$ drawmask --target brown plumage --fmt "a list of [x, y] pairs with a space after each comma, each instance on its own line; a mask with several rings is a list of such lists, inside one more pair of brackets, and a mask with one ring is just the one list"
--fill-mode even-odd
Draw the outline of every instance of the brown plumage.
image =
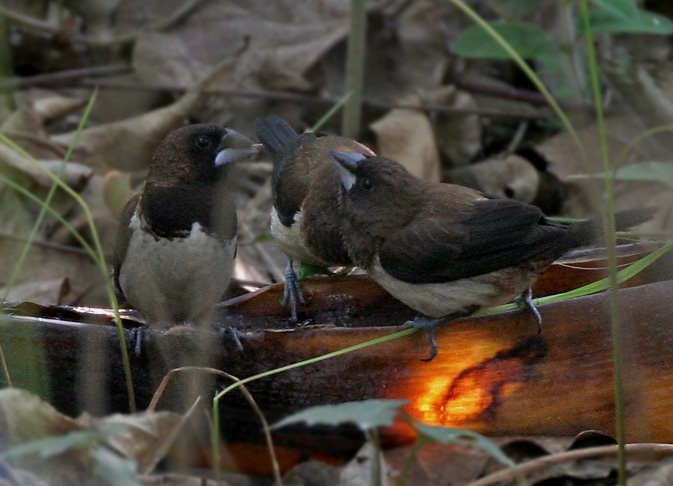
[[225, 292], [231, 277], [236, 246], [237, 220], [232, 194], [227, 185], [227, 177], [231, 163], [253, 155], [252, 142], [234, 131], [217, 125], [197, 124], [178, 129], [168, 135], [157, 149], [152, 160], [144, 187], [126, 206], [119, 225], [113, 257], [113, 274], [116, 287], [129, 303], [140, 311], [149, 325], [163, 327], [186, 323], [197, 324], [207, 321], [217, 302]]
[[[389, 159], [336, 152], [332, 154], [342, 182], [341, 196], [345, 244], [354, 263], [363, 268], [396, 298], [432, 319], [418, 319], [412, 324], [427, 330], [432, 347], [430, 359], [436, 354], [433, 331], [438, 325], [492, 306], [507, 303], [520, 296], [534, 313], [539, 324], [541, 320], [530, 298], [530, 285], [550, 264], [571, 249], [591, 243], [601, 234], [601, 221], [594, 220], [565, 224], [549, 220], [537, 207], [509, 199], [492, 197], [472, 189], [451, 184], [429, 183], [415, 177], [399, 164]], [[629, 228], [649, 219], [654, 211], [648, 208], [621, 212], [615, 215], [617, 230]]]
[[360, 143], [346, 138], [320, 133], [305, 133], [300, 135], [285, 121], [273, 115], [256, 122], [257, 136], [273, 158], [274, 165], [272, 178], [273, 204], [271, 219], [271, 230], [276, 242], [289, 259], [285, 274], [286, 279], [283, 305], [289, 305], [292, 319], [297, 320], [296, 308], [297, 302], [305, 303], [301, 288], [293, 268], [294, 261], [321, 266], [348, 266], [352, 264], [347, 251], [342, 242], [341, 217], [337, 203], [340, 190], [340, 179], [329, 155], [333, 151], [351, 152], [374, 155], [372, 151]]

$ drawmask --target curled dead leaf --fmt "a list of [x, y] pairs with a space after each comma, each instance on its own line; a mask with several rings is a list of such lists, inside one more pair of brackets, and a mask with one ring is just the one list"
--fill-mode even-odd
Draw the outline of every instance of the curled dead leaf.
[[440, 161], [432, 126], [426, 114], [416, 110], [406, 109], [394, 109], [381, 118], [370, 125], [377, 137], [378, 153], [383, 156], [397, 161], [403, 165], [414, 175], [428, 181], [439, 182], [441, 177]]
[[538, 171], [529, 161], [518, 155], [512, 154], [502, 158], [492, 159], [452, 170], [448, 173], [447, 182], [472, 187], [492, 195], [511, 198], [531, 204], [535, 199], [538, 189], [540, 178]]
[[[479, 115], [475, 114], [443, 114], [438, 116], [434, 126], [439, 150], [451, 163], [453, 167], [467, 165], [480, 150], [482, 143], [482, 130]], [[468, 92], [459, 90], [454, 86], [444, 86], [428, 94], [426, 98], [427, 103], [465, 109], [478, 109], [477, 104]]]

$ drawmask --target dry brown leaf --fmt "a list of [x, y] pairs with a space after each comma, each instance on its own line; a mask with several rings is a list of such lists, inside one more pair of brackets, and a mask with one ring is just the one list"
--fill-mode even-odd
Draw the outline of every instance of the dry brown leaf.
[[33, 103], [33, 109], [42, 123], [47, 123], [59, 119], [84, 107], [87, 103], [87, 99], [75, 98], [56, 93], [43, 96], [37, 99]]
[[332, 486], [338, 483], [341, 471], [341, 469], [326, 463], [312, 460], [303, 462], [298, 464], [283, 476], [283, 482], [285, 486]]
[[[414, 459], [411, 464], [405, 484], [412, 485], [434, 485], [455, 486], [464, 485], [478, 478], [483, 471], [489, 457], [487, 453], [475, 447], [459, 445], [426, 444], [417, 451]], [[409, 446], [389, 450], [384, 453], [385, 461], [393, 472], [393, 479], [398, 477], [410, 455], [414, 446]]]
[[527, 160], [517, 154], [512, 154], [500, 159], [492, 159], [453, 170], [448, 173], [447, 182], [475, 188], [489, 194], [514, 199], [531, 204], [535, 199], [541, 179], [536, 168]]
[[[570, 195], [564, 213], [575, 216], [583, 217], [589, 214], [596, 214], [597, 208], [596, 192], [586, 179], [569, 179], [572, 175], [584, 174], [602, 171], [602, 157], [597, 127], [593, 126], [577, 132], [579, 138], [589, 161], [589, 167], [585, 167], [577, 147], [568, 134], [562, 133], [538, 145], [534, 149], [548, 164], [547, 171], [553, 174], [563, 182]], [[611, 117], [606, 122], [606, 132], [609, 155], [611, 160], [620, 162], [624, 165], [634, 164], [640, 161], [667, 160], [671, 157], [663, 140], [655, 136], [646, 138], [636, 145], [620, 160], [620, 155], [630, 142], [643, 133], [641, 121], [629, 116]], [[633, 201], [639, 201], [635, 206], [644, 206], [651, 197], [665, 189], [660, 183], [640, 184], [639, 189], [628, 183], [618, 182], [615, 189], [617, 210], [633, 207]], [[602, 191], [603, 185], [599, 179], [597, 188]]]
[[436, 142], [432, 126], [426, 115], [420, 111], [408, 109], [393, 109], [383, 117], [371, 124], [370, 128], [376, 133], [378, 152], [382, 156], [390, 158], [402, 164], [414, 175], [428, 181], [439, 182], [441, 177], [441, 170], [439, 156], [436, 146]]
[[142, 473], [150, 473], [165, 455], [168, 449], [172, 445], [176, 433], [184, 423], [184, 417], [175, 413], [167, 412], [143, 412], [130, 415], [115, 414], [100, 418], [93, 417], [86, 414], [77, 418], [76, 423], [85, 428], [92, 428], [96, 430], [101, 430], [117, 425], [124, 425], [125, 431], [100, 440], [125, 457], [135, 460], [138, 464], [138, 470]]
[[[307, 89], [308, 85], [301, 77], [334, 44], [345, 37], [348, 30], [348, 10], [339, 2], [306, 2], [302, 4], [264, 3], [249, 2], [242, 8], [233, 2], [205, 2], [186, 19], [169, 31], [146, 33], [139, 38], [134, 51], [134, 65], [141, 79], [150, 83], [173, 83], [192, 84], [203, 70], [228, 57], [237, 57], [233, 70], [218, 77], [219, 86], [235, 86]], [[157, 5], [162, 11], [165, 7]], [[238, 53], [246, 46], [242, 54]]]
[[[435, 132], [439, 149], [450, 162], [453, 167], [468, 165], [481, 148], [482, 140], [481, 120], [477, 114], [459, 114], [453, 115], [443, 114], [438, 116], [435, 125]], [[458, 90], [453, 86], [444, 86], [428, 94], [425, 101], [430, 104], [435, 104], [464, 109], [476, 109], [477, 105], [472, 96], [467, 92]]]
[[[51, 187], [54, 181], [41, 170], [30, 160], [24, 157], [5, 144], [0, 142], [0, 163], [7, 165], [26, 175], [40, 186], [45, 187]], [[61, 178], [68, 186], [76, 188], [81, 188], [86, 182], [93, 172], [91, 168], [72, 162], [66, 166]], [[62, 164], [61, 160], [37, 160], [40, 164], [54, 174], [57, 174]], [[17, 182], [21, 182], [17, 180], [13, 178]], [[23, 182], [27, 182], [25, 178]]]
[[132, 192], [131, 179], [131, 174], [113, 170], [105, 175], [103, 183], [103, 194], [105, 202], [110, 211], [115, 218], [119, 220]]
[[[170, 105], [144, 114], [136, 117], [83, 130], [79, 138], [78, 147], [84, 149], [88, 154], [100, 157], [108, 167], [129, 171], [142, 169], [147, 167], [154, 151], [166, 134], [179, 126], [188, 115], [199, 95], [198, 91], [190, 91]], [[75, 138], [76, 132], [72, 132], [53, 136], [52, 140], [67, 148]]]
[[[101, 431], [114, 426], [124, 425], [124, 431], [97, 440], [97, 444], [104, 444], [122, 456], [137, 461], [140, 469], [148, 473], [163, 456], [175, 437], [175, 432], [184, 423], [184, 417], [170, 412], [147, 412], [128, 415], [117, 414], [101, 418], [94, 418], [85, 414], [74, 420], [62, 414], [38, 396], [27, 391], [16, 388], [8, 388], [0, 391], [0, 444], [3, 450], [35, 440], [62, 436], [73, 431]], [[92, 463], [89, 449], [78, 447], [49, 458], [25, 456], [17, 460], [20, 465], [30, 465], [31, 471], [49, 479], [51, 484], [88, 484], [75, 478], [90, 477]]]
[[[68, 294], [69, 290], [68, 280], [64, 277], [51, 280], [40, 280], [14, 286], [6, 295], [6, 301], [28, 301], [36, 303], [51, 304], [60, 303], [62, 296]], [[1, 295], [5, 296], [4, 288], [0, 288]]]
[[[104, 287], [101, 273], [90, 257], [79, 250], [71, 251], [64, 249], [52, 248], [34, 243], [29, 252], [10, 294], [12, 300], [21, 301], [27, 300], [39, 303], [54, 304], [60, 300], [66, 304], [70, 304], [86, 293], [86, 301], [92, 305], [110, 306]], [[0, 235], [0, 268], [5, 269], [7, 280], [16, 266], [20, 253], [26, 243], [22, 240]], [[69, 292], [62, 296], [60, 284], [65, 278], [69, 282]], [[6, 289], [3, 285], [0, 289], [0, 295], [4, 296]], [[43, 285], [47, 287], [43, 291], [37, 292]]]
[[15, 388], [6, 388], [0, 391], [0, 443], [6, 447], [50, 436], [61, 435], [79, 429], [74, 420], [60, 413], [50, 405], [38, 396], [27, 391]]
[[673, 484], [673, 459], [667, 458], [657, 464], [648, 467], [644, 470], [629, 479], [628, 484], [630, 486], [665, 486]]
[[[380, 461], [380, 468], [376, 468], [376, 462], [380, 453], [371, 441], [367, 441], [361, 448], [350, 462], [342, 469], [339, 482], [339, 486], [368, 486], [374, 484], [385, 484], [385, 479], [388, 474], [388, 469], [385, 461]], [[377, 481], [376, 472], [380, 474], [380, 481]]]

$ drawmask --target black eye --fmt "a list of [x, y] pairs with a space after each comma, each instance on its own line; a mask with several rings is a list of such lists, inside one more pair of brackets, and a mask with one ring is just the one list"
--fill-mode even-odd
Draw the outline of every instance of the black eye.
[[202, 149], [206, 148], [210, 146], [211, 142], [209, 138], [205, 136], [199, 136], [196, 140], [196, 146]]
[[360, 180], [360, 184], [359, 184], [362, 189], [368, 191], [372, 189], [373, 188], [373, 184], [371, 180], [372, 179], [366, 178]]

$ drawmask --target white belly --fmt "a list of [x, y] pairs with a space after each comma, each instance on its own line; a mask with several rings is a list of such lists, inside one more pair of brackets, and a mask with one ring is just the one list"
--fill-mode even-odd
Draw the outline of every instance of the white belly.
[[130, 222], [133, 232], [126, 255], [120, 270], [120, 286], [129, 302], [140, 311], [150, 325], [163, 325], [167, 326], [184, 323], [197, 323], [209, 317], [215, 305], [223, 295], [231, 279], [236, 240], [224, 243], [207, 235], [198, 223], [194, 223], [190, 235], [184, 238], [161, 238], [157, 241], [154, 236], [140, 229], [140, 219], [135, 214]]
[[272, 207], [270, 225], [271, 231], [275, 241], [280, 249], [294, 261], [303, 262], [310, 265], [325, 266], [329, 266], [311, 253], [304, 243], [300, 235], [302, 234], [303, 215], [301, 210], [295, 214], [293, 227], [288, 227], [282, 224], [279, 219], [275, 208]]
[[384, 272], [377, 257], [372, 269], [369, 272], [372, 278], [396, 298], [416, 310], [430, 317], [437, 318], [449, 315], [455, 312], [461, 312], [471, 308], [476, 311], [473, 306], [477, 306], [481, 309], [503, 304], [510, 302], [518, 296], [531, 284], [532, 274], [524, 269], [512, 268], [446, 283], [411, 284], [395, 278]]

